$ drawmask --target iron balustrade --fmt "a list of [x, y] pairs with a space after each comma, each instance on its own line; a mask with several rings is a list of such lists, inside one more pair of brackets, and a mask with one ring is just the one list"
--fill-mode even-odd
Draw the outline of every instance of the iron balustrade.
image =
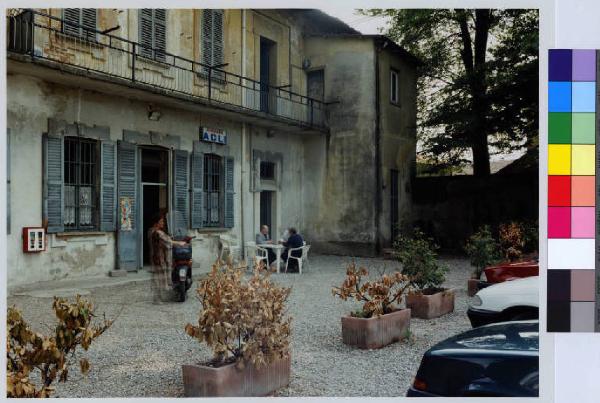
[[[325, 102], [227, 71], [222, 68], [208, 65], [160, 50], [104, 32], [73, 23], [57, 17], [33, 10], [24, 10], [19, 15], [7, 15], [8, 37], [8, 51], [29, 55], [32, 60], [47, 60], [113, 78], [124, 79], [207, 102], [213, 105], [223, 104], [280, 118], [296, 124], [317, 128], [325, 128]], [[74, 34], [74, 28], [64, 32], [67, 25], [77, 28], [80, 35]], [[147, 55], [156, 55], [152, 59]]]

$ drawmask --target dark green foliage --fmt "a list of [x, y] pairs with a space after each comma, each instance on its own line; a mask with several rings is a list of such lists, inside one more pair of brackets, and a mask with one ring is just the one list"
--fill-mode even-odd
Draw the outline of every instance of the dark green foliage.
[[411, 235], [400, 235], [394, 243], [395, 255], [401, 263], [403, 268], [401, 273], [409, 278], [413, 287], [420, 291], [430, 288], [438, 288], [445, 280], [446, 267], [438, 262], [437, 250], [440, 248], [419, 229], [415, 229]]
[[490, 154], [521, 150], [525, 147], [537, 147], [538, 127], [538, 10], [512, 9], [501, 10], [477, 9], [373, 9], [361, 11], [365, 14], [391, 17], [385, 33], [423, 61], [418, 82], [418, 139], [421, 144], [421, 157], [429, 166], [441, 168], [471, 164], [468, 154], [472, 154], [474, 175], [490, 174]]
[[469, 257], [471, 265], [475, 268], [471, 277], [475, 279], [480, 279], [482, 273], [484, 268], [499, 262], [502, 257], [501, 248], [498, 242], [494, 239], [488, 226], [484, 226], [468, 239], [465, 247], [465, 251]]

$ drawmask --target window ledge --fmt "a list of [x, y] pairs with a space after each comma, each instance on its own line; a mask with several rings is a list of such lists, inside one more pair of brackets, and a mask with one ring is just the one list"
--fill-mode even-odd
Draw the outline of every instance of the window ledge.
[[111, 232], [97, 231], [71, 231], [67, 232], [62, 232], [53, 234], [59, 237], [63, 238], [75, 237], [94, 236], [108, 235]]
[[210, 227], [208, 228], [203, 228], [195, 229], [198, 233], [207, 234], [214, 232], [217, 233], [222, 233], [231, 231], [234, 228], [214, 227]]

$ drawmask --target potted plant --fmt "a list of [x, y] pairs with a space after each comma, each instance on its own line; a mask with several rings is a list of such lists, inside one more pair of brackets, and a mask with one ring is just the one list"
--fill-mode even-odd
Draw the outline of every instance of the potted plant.
[[388, 274], [382, 273], [380, 277], [373, 281], [363, 281], [368, 277], [369, 273], [367, 269], [363, 267], [357, 268], [353, 263], [347, 266], [346, 278], [341, 286], [332, 288], [332, 293], [343, 300], [354, 299], [362, 303], [362, 309], [352, 312], [348, 315], [341, 318], [343, 342], [348, 345], [352, 345], [362, 349], [376, 349], [406, 338], [409, 334], [411, 313], [410, 309], [403, 309], [399, 307], [404, 293], [410, 285], [409, 279], [399, 272]]
[[187, 334], [201, 342], [205, 343], [214, 351], [213, 359], [207, 362], [183, 366], [184, 394], [189, 397], [230, 396], [265, 396], [290, 383], [290, 328], [291, 318], [286, 315], [285, 307], [291, 289], [279, 286], [272, 282], [267, 271], [256, 265], [250, 278], [245, 280], [243, 267], [235, 267], [230, 263], [216, 262], [211, 271], [200, 283], [197, 292], [202, 305], [197, 325], [188, 324], [185, 329]]
[[493, 237], [488, 226], [483, 226], [474, 234], [468, 239], [465, 247], [465, 251], [470, 258], [470, 262], [474, 269], [467, 283], [468, 296], [474, 296], [480, 288], [481, 276], [485, 268], [500, 261], [500, 246]]
[[436, 250], [438, 246], [420, 230], [416, 228], [411, 236], [400, 235], [394, 245], [398, 259], [403, 265], [402, 273], [410, 278], [412, 289], [406, 296], [406, 306], [411, 309], [412, 317], [427, 319], [441, 316], [454, 310], [455, 293], [453, 289], [442, 288], [441, 286], [445, 280], [446, 267], [438, 263]]
[[514, 222], [502, 224], [499, 227], [499, 239], [506, 261], [513, 262], [518, 260], [523, 256], [524, 248], [526, 243], [524, 231], [520, 223]]

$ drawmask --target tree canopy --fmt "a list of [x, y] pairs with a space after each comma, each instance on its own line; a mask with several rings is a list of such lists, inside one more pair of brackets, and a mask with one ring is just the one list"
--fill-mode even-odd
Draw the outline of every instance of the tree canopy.
[[538, 146], [538, 10], [513, 9], [501, 10], [479, 9], [362, 9], [362, 14], [391, 17], [385, 34], [422, 60], [418, 85], [418, 138], [421, 157], [443, 168], [472, 162], [475, 176], [490, 175], [490, 154], [505, 153]]

